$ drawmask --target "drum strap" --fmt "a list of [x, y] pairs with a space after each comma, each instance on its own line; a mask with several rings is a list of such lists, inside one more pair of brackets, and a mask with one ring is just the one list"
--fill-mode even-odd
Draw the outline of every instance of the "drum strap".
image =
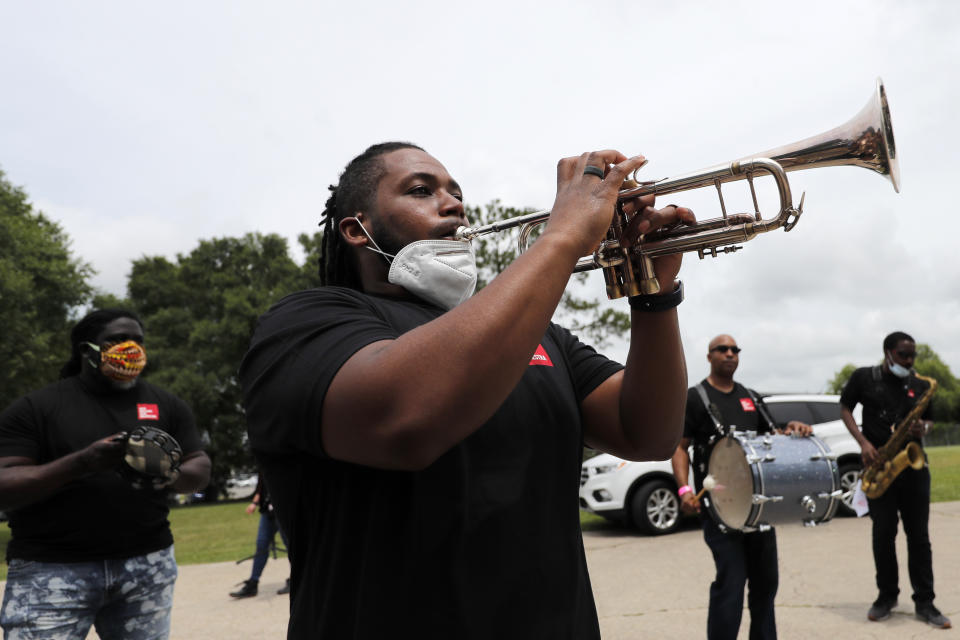
[[717, 432], [721, 437], [727, 435], [728, 428], [721, 422], [718, 407], [710, 401], [705, 388], [702, 382], [694, 386], [703, 403], [707, 413], [713, 422]]
[[777, 425], [770, 414], [766, 406], [755, 394], [751, 389], [745, 387], [748, 393], [761, 415], [767, 423], [768, 427], [771, 431], [776, 431]]

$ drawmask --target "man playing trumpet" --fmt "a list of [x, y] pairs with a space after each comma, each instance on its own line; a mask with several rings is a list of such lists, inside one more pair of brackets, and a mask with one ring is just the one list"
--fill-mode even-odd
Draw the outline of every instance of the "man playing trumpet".
[[[277, 512], [291, 544], [292, 595], [289, 637], [599, 638], [599, 629], [580, 536], [577, 494], [583, 443], [631, 459], [662, 459], [672, 454], [681, 432], [686, 374], [675, 307], [682, 298], [679, 254], [653, 261], [663, 295], [636, 297], [627, 366], [611, 362], [550, 321], [578, 258], [592, 251], [610, 224], [621, 183], [644, 159], [603, 150], [559, 161], [557, 195], [548, 224], [538, 241], [483, 290], [472, 296], [476, 269], [470, 244], [453, 239], [465, 220], [462, 189], [441, 163], [413, 144], [387, 143], [371, 147], [347, 166], [326, 205], [321, 275], [325, 286], [287, 297], [261, 318], [241, 368], [251, 443], [273, 490]], [[633, 218], [622, 240], [626, 244], [663, 225], [693, 221], [692, 211], [671, 206], [656, 210], [650, 197], [623, 203]]]

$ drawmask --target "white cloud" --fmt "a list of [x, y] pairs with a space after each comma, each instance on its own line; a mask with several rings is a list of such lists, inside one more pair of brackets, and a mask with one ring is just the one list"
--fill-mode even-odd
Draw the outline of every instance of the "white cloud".
[[[548, 208], [553, 201], [557, 158], [608, 146], [650, 157], [646, 177], [673, 175], [774, 147], [832, 128], [855, 114], [866, 101], [878, 75], [886, 81], [902, 168], [902, 194], [863, 169], [837, 168], [790, 174], [795, 201], [807, 190], [806, 211], [795, 231], [755, 239], [734, 255], [684, 262], [687, 297], [681, 315], [692, 380], [705, 374], [705, 342], [721, 331], [734, 333], [744, 347], [741, 378], [763, 390], [818, 390], [845, 362], [872, 363], [887, 331], [904, 328], [960, 368], [960, 336], [955, 328], [960, 285], [953, 247], [960, 223], [949, 209], [956, 166], [960, 4], [925, 2], [682, 3], [493, 2], [464, 6], [443, 2], [398, 3], [176, 2], [154, 6], [105, 1], [79, 4], [21, 4], [4, 9], [5, 24], [16, 25], [0, 42], [0, 167], [71, 234], [77, 254], [97, 267], [96, 285], [122, 295], [130, 261], [144, 254], [188, 253], [203, 238], [256, 231], [281, 233], [291, 239], [314, 230], [327, 190], [345, 163], [369, 143], [405, 138], [423, 145], [449, 167], [474, 205], [500, 198], [506, 206]], [[693, 204], [700, 218], [718, 215], [712, 194], [678, 194], [669, 200]], [[741, 209], [749, 200], [731, 184], [727, 203]]]

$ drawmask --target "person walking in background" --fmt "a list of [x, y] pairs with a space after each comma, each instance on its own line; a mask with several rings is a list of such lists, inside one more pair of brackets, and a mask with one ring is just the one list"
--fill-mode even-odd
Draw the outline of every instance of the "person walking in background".
[[[203, 451], [192, 412], [181, 399], [138, 378], [146, 364], [143, 327], [136, 315], [126, 310], [108, 309], [91, 312], [76, 324], [70, 334], [72, 352], [59, 381], [15, 401], [0, 416], [0, 508], [8, 514], [12, 537], [6, 550], [9, 567], [0, 620], [7, 639], [85, 638], [92, 624], [101, 640], [151, 640], [167, 638], [177, 570], [168, 518], [168, 492], [191, 493], [205, 487], [209, 481], [211, 462]], [[139, 488], [122, 475], [129, 430], [150, 427], [172, 436], [182, 448], [182, 462]]]
[[[921, 469], [905, 468], [880, 497], [868, 498], [869, 513], [872, 521], [872, 546], [875, 565], [878, 596], [868, 611], [868, 620], [879, 621], [888, 619], [900, 593], [895, 541], [900, 519], [907, 539], [908, 566], [916, 617], [934, 627], [951, 628], [951, 621], [934, 606], [934, 584], [931, 547], [928, 528], [930, 495], [930, 473], [925, 454]], [[840, 401], [842, 418], [848, 430], [861, 446], [864, 469], [878, 461], [878, 452], [929, 387], [929, 383], [918, 379], [913, 372], [917, 344], [909, 334], [898, 331], [890, 334], [883, 341], [883, 364], [856, 369], [842, 390]], [[924, 412], [913, 424], [905, 425], [912, 441], [922, 446], [922, 436], [929, 430], [931, 409], [929, 403]], [[858, 403], [863, 405], [862, 432], [851, 413]]]
[[[790, 421], [781, 432], [758, 395], [732, 378], [739, 364], [740, 348], [731, 335], [718, 335], [710, 341], [707, 354], [710, 370], [708, 377], [688, 390], [683, 437], [671, 460], [673, 472], [677, 480], [682, 509], [687, 513], [700, 512], [705, 541], [711, 550], [716, 565], [716, 577], [711, 585], [707, 624], [707, 639], [712, 640], [735, 640], [742, 620], [745, 586], [749, 589], [750, 640], [771, 640], [777, 637], [774, 605], [779, 579], [776, 534], [774, 528], [749, 532], [729, 530], [718, 525], [710, 514], [701, 512], [698, 494], [709, 471], [707, 467], [714, 443], [730, 429], [753, 431], [760, 434], [772, 432], [808, 436], [812, 434], [812, 426], [798, 421]], [[695, 488], [688, 485], [690, 461], [688, 449], [693, 443]]]
[[[260, 514], [255, 553], [253, 557], [253, 565], [249, 579], [242, 582], [239, 590], [229, 593], [233, 598], [244, 598], [256, 596], [258, 592], [259, 581], [268, 559], [271, 549], [275, 551], [274, 542], [277, 533], [279, 532], [285, 547], [289, 551], [289, 546], [283, 530], [279, 527], [277, 518], [265, 483], [263, 474], [259, 472], [257, 487], [250, 504], [246, 507], [246, 514], [252, 514], [258, 510]], [[287, 577], [284, 586], [276, 593], [281, 594], [289, 593], [290, 588], [290, 581]]]

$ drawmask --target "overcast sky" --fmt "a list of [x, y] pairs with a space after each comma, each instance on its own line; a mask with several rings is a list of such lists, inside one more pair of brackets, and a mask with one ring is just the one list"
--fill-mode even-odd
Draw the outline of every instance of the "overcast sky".
[[[795, 230], [762, 235], [735, 254], [701, 261], [688, 254], [682, 270], [687, 299], [679, 309], [691, 384], [706, 375], [705, 345], [715, 333], [732, 333], [743, 348], [738, 379], [762, 391], [819, 391], [844, 363], [871, 364], [879, 360], [883, 335], [900, 328], [929, 344], [960, 374], [960, 261], [954, 257], [960, 236], [956, 204], [960, 59], [960, 2], [567, 2], [251, 2], [84, 2], [6, 3], [0, 10], [0, 169], [71, 236], [75, 254], [97, 268], [96, 287], [123, 296], [131, 259], [190, 252], [201, 239], [258, 231], [288, 236], [313, 232], [330, 184], [350, 159], [372, 143], [395, 139], [414, 141], [436, 156], [463, 186], [468, 204], [482, 205], [498, 197], [506, 206], [548, 208], [554, 199], [556, 160], [600, 147], [649, 157], [645, 178], [662, 178], [749, 155], [829, 130], [853, 117], [871, 98], [882, 76], [891, 108], [903, 184], [899, 195], [884, 177], [859, 168], [842, 167], [790, 173], [795, 200], [806, 190], [805, 212]], [[692, 205], [700, 219], [719, 215], [715, 197], [706, 191], [670, 196], [670, 201]], [[745, 205], [749, 194], [740, 183], [724, 187], [729, 203]], [[626, 346], [620, 342], [607, 353], [622, 360]], [[597, 273], [594, 292], [604, 297]], [[765, 198], [767, 216], [776, 204]]]

